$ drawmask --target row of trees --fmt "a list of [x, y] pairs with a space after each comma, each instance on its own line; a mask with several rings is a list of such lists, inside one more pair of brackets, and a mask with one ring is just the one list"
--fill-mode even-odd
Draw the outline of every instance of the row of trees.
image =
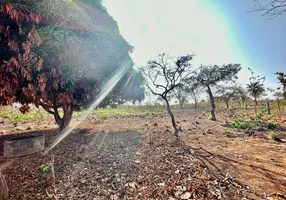
[[[23, 106], [19, 109], [24, 113], [29, 110], [28, 104], [32, 103], [37, 107], [41, 106], [49, 113], [53, 115], [61, 130], [69, 124], [74, 110], [87, 106], [94, 100], [104, 84], [109, 80], [119, 68], [126, 68], [125, 75], [102, 104], [102, 107], [108, 103], [121, 103], [127, 100], [134, 101], [144, 99], [144, 91], [142, 79], [142, 75], [133, 69], [133, 62], [129, 55], [133, 49], [120, 34], [117, 24], [102, 5], [101, 0], [60, 0], [32, 0], [26, 1], [18, 0], [1, 1], [0, 8], [0, 105], [10, 105], [14, 102], [20, 102]], [[63, 109], [63, 117], [60, 113], [59, 109]], [[126, 85], [127, 80], [133, 83]]]
[[[241, 99], [243, 105], [247, 108], [247, 100], [249, 95], [254, 99], [255, 105], [255, 113], [257, 109], [258, 99], [265, 94], [266, 90], [264, 83], [266, 77], [255, 76], [254, 72], [250, 69], [249, 69], [252, 75], [245, 89], [241, 86], [238, 86], [235, 82], [238, 77], [236, 76], [241, 69], [240, 64], [214, 65], [201, 65], [198, 67], [194, 67], [191, 63], [194, 55], [188, 55], [175, 58], [170, 57], [168, 54], [160, 54], [156, 60], [152, 60], [148, 62], [147, 66], [140, 68], [145, 78], [145, 85], [152, 93], [162, 99], [166, 104], [168, 113], [169, 113], [174, 130], [175, 137], [179, 137], [179, 131], [177, 127], [175, 118], [170, 106], [170, 99], [174, 97], [178, 100], [181, 106], [186, 102], [189, 96], [193, 99], [196, 109], [200, 95], [204, 92], [208, 93], [211, 107], [211, 111], [210, 120], [216, 120], [215, 112], [216, 108], [215, 100], [219, 100], [224, 102], [229, 109], [229, 101], [234, 98]], [[277, 73], [278, 79], [283, 86], [284, 98], [285, 98], [285, 73]], [[273, 96], [281, 97], [282, 93], [277, 91]], [[219, 97], [215, 97], [213, 89], [216, 88], [216, 93]], [[274, 92], [275, 90], [268, 89], [269, 91]]]

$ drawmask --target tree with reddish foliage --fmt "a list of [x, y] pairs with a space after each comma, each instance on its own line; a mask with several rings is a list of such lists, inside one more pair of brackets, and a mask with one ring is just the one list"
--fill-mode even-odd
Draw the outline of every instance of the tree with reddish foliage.
[[[62, 130], [69, 125], [74, 110], [88, 105], [93, 101], [103, 85], [107, 82], [121, 65], [123, 63], [127, 64], [126, 68], [132, 67], [132, 59], [128, 56], [132, 48], [119, 33], [117, 23], [112, 19], [104, 16], [109, 27], [113, 26], [116, 31], [112, 32], [100, 33], [96, 31], [98, 27], [97, 25], [92, 26], [91, 22], [96, 23], [93, 18], [88, 22], [80, 24], [81, 20], [86, 20], [88, 16], [87, 12], [94, 12], [85, 8], [84, 2], [72, 1], [61, 1], [59, 7], [64, 9], [66, 4], [68, 8], [76, 9], [79, 13], [79, 17], [84, 15], [82, 13], [86, 12], [85, 18], [80, 19], [78, 24], [72, 24], [67, 20], [73, 20], [72, 17], [64, 21], [57, 20], [50, 17], [55, 15], [48, 15], [46, 10], [53, 8], [47, 7], [45, 11], [41, 12], [35, 9], [43, 6], [42, 3], [52, 3], [49, 1], [44, 1], [34, 2], [37, 8], [30, 8], [27, 1], [19, 1], [18, 4], [1, 4], [0, 12], [1, 22], [0, 31], [1, 39], [0, 43], [1, 47], [0, 64], [0, 104], [5, 105], [10, 105], [14, 102], [18, 102], [22, 104], [20, 111], [24, 113], [29, 110], [28, 104], [32, 103], [37, 107], [41, 106], [49, 113], [54, 115], [55, 120], [59, 126], [60, 130]], [[80, 3], [84, 8], [79, 7], [75, 2]], [[26, 6], [31, 10], [25, 9], [20, 9]], [[103, 30], [106, 25], [102, 24], [101, 29]], [[77, 12], [72, 14], [77, 17]], [[20, 7], [19, 3], [24, 3]], [[105, 30], [110, 31], [110, 28]]]

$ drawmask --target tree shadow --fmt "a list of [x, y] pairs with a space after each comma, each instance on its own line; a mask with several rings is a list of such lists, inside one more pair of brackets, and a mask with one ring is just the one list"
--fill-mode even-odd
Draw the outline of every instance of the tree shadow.
[[[260, 179], [260, 181], [272, 183], [278, 191], [285, 191], [286, 185], [286, 173], [279, 173], [274, 170], [270, 170], [260, 166], [258, 166], [264, 163], [257, 163], [258, 161], [253, 159], [247, 158], [241, 158], [235, 159], [224, 156], [226, 155], [222, 155], [215, 153], [213, 153], [203, 148], [191, 148], [193, 155], [207, 166], [210, 171], [217, 176], [224, 176], [228, 172], [232, 173], [235, 172], [235, 175], [243, 176], [243, 173], [251, 174], [251, 179]], [[282, 167], [286, 168], [286, 165], [277, 164], [276, 166]], [[257, 162], [254, 165], [253, 162]]]

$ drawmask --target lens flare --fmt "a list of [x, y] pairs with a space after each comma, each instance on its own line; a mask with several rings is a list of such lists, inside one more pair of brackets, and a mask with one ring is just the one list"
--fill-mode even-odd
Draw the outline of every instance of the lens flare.
[[123, 76], [128, 69], [128, 68], [131, 64], [131, 61], [125, 61], [125, 62], [121, 64], [120, 68], [116, 74], [106, 83], [99, 94], [96, 98], [96, 100], [92, 103], [84, 114], [81, 115], [77, 121], [64, 130], [62, 134], [57, 138], [55, 140], [49, 147], [47, 147], [44, 153], [46, 153], [50, 151], [52, 149], [58, 144], [74, 130], [79, 124], [83, 122], [86, 118], [92, 111], [95, 108], [99, 105], [112, 90]]

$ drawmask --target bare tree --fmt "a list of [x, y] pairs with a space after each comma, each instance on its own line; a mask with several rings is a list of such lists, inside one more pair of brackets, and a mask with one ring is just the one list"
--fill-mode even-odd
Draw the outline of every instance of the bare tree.
[[216, 120], [215, 111], [216, 108], [215, 103], [214, 97], [212, 92], [211, 87], [217, 85], [219, 82], [224, 81], [233, 81], [233, 80], [238, 78], [237, 75], [241, 68], [240, 64], [228, 64], [220, 66], [216, 65], [208, 66], [201, 65], [198, 70], [195, 71], [193, 76], [192, 77], [203, 86], [207, 88], [207, 92], [209, 95], [211, 106], [211, 120]]
[[201, 96], [203, 92], [205, 92], [204, 86], [203, 88], [199, 83], [195, 82], [190, 82], [192, 83], [188, 83], [188, 85], [186, 87], [187, 92], [189, 93], [191, 98], [194, 102], [195, 106], [195, 111], [197, 108], [197, 106]]
[[262, 12], [262, 15], [268, 17], [266, 18], [272, 19], [276, 17], [281, 15], [285, 15], [286, 13], [286, 0], [268, 0], [267, 3], [261, 3], [261, 0], [254, 0], [254, 9], [252, 10]]
[[145, 77], [145, 84], [148, 89], [155, 95], [159, 96], [166, 102], [167, 110], [171, 118], [172, 125], [174, 129], [174, 136], [179, 137], [178, 133], [179, 131], [177, 127], [174, 115], [171, 109], [169, 99], [170, 95], [176, 87], [180, 86], [190, 74], [191, 66], [190, 62], [194, 56], [188, 55], [179, 57], [175, 60], [168, 55], [163, 53], [158, 56], [156, 60], [149, 61], [147, 65], [143, 68], [140, 69]]

